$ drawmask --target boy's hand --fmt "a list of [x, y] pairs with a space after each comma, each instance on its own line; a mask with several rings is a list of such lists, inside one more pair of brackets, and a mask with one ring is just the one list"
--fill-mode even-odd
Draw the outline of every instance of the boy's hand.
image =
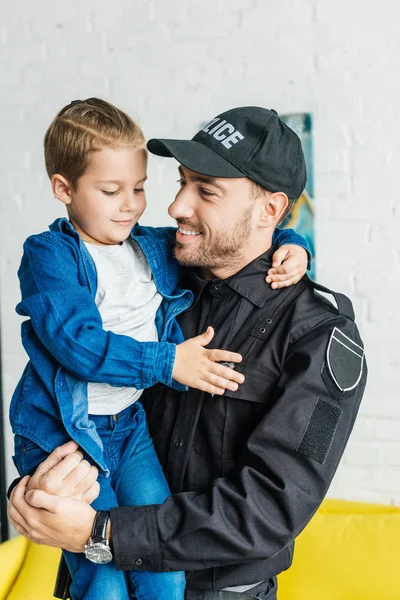
[[37, 489], [53, 495], [67, 497], [83, 501], [90, 505], [97, 498], [99, 491], [99, 485], [97, 481], [98, 472], [96, 468], [83, 459], [83, 456], [75, 442], [71, 441], [54, 450], [38, 467], [27, 483], [27, 491]]
[[203, 334], [177, 345], [175, 361], [172, 376], [176, 381], [193, 388], [208, 392], [214, 395], [221, 395], [228, 389], [235, 392], [238, 388], [238, 384], [243, 383], [244, 379], [243, 375], [230, 368], [217, 363], [221, 362], [239, 363], [242, 359], [241, 355], [236, 353], [217, 349], [207, 349], [204, 347], [210, 343], [214, 335], [214, 331], [212, 327], [208, 327], [207, 331]]
[[275, 289], [287, 287], [296, 283], [303, 277], [307, 270], [308, 255], [305, 249], [297, 245], [289, 244], [291, 245], [282, 245], [274, 254], [272, 258], [272, 268], [269, 269], [266, 279], [266, 283], [271, 283], [271, 287]]

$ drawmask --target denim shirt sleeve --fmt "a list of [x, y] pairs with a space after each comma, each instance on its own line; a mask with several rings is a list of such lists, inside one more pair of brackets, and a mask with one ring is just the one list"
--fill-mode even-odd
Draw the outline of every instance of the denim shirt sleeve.
[[311, 252], [306, 240], [302, 236], [298, 234], [292, 229], [286, 229], [276, 228], [273, 234], [272, 242], [274, 246], [279, 246], [291, 244], [300, 246], [300, 247], [304, 248], [307, 253], [308, 257], [307, 269], [311, 269], [311, 265], [312, 257]]
[[89, 288], [80, 279], [79, 274], [77, 250], [69, 243], [42, 234], [28, 238], [24, 245], [24, 252], [19, 272], [22, 300], [17, 306], [17, 313], [30, 318], [34, 331], [42, 343], [50, 353], [60, 364], [77, 377], [89, 382], [107, 383], [114, 386], [124, 386], [142, 389], [149, 387], [158, 382], [174, 387], [182, 387], [171, 379], [176, 350], [176, 344], [164, 342], [139, 342], [131, 337], [115, 334], [102, 328], [102, 319]]

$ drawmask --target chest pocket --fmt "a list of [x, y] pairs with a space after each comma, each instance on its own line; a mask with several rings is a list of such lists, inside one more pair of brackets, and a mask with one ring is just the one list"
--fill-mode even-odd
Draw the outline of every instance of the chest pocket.
[[233, 399], [238, 399], [261, 404], [269, 404], [278, 379], [279, 375], [257, 361], [248, 360], [239, 365], [236, 370], [245, 376], [245, 381], [239, 387], [237, 391], [226, 390], [224, 396]]
[[282, 319], [289, 319], [289, 307], [293, 304], [296, 297], [301, 294], [304, 289], [304, 285], [301, 281], [298, 285], [280, 290], [274, 300], [268, 303], [268, 308], [259, 311], [249, 328], [245, 325], [237, 332], [229, 349], [240, 353], [243, 357], [243, 362], [236, 365], [236, 370], [244, 374], [245, 380], [236, 392], [226, 391], [224, 396], [262, 404], [270, 403], [273, 389], [280, 376], [282, 357], [282, 339], [278, 347], [272, 337], [278, 325], [282, 323]]

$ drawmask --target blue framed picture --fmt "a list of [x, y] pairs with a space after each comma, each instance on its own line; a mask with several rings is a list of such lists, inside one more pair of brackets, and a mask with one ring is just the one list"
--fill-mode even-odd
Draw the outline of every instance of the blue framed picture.
[[314, 226], [314, 191], [313, 168], [312, 127], [312, 115], [309, 113], [294, 113], [288, 114], [280, 115], [281, 119], [297, 133], [301, 141], [305, 157], [307, 168], [307, 183], [306, 188], [302, 195], [297, 202], [291, 214], [285, 220], [281, 226], [294, 229], [307, 240], [309, 246], [313, 257], [312, 267], [308, 274], [313, 280], [315, 277], [315, 249]]

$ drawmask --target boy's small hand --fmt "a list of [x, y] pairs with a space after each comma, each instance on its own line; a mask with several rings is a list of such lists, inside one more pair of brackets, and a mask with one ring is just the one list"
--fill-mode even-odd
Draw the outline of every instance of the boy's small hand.
[[238, 385], [244, 381], [244, 375], [218, 362], [224, 362], [239, 363], [242, 359], [241, 355], [233, 352], [216, 349], [207, 349], [204, 347], [210, 343], [214, 335], [214, 331], [212, 327], [208, 327], [207, 331], [201, 335], [190, 339], [177, 346], [174, 366], [172, 375], [175, 380], [190, 387], [205, 391], [213, 395], [222, 395], [226, 390], [237, 391]]
[[274, 254], [272, 258], [272, 268], [269, 269], [266, 279], [266, 283], [271, 283], [272, 289], [277, 289], [290, 286], [298, 282], [303, 277], [307, 270], [308, 255], [305, 249], [300, 246], [291, 244], [289, 245], [282, 245]]
[[38, 467], [30, 479], [27, 485], [27, 491], [35, 489], [41, 490], [49, 494], [82, 500], [89, 504], [97, 498], [99, 491], [99, 485], [97, 481], [98, 472], [96, 468], [83, 459], [83, 456], [75, 442], [71, 441], [54, 450]]

